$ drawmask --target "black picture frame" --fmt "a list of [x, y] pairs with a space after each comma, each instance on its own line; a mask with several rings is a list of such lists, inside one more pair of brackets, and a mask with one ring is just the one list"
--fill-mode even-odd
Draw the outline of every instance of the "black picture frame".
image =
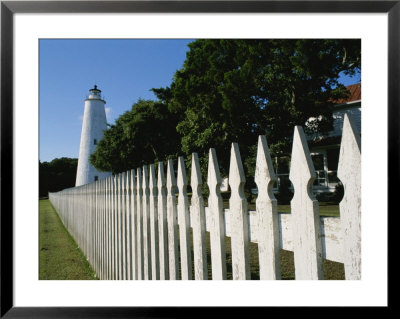
[[[237, 12], [256, 13], [262, 12], [275, 13], [388, 13], [388, 172], [388, 204], [389, 210], [393, 202], [395, 185], [398, 181], [399, 173], [398, 167], [399, 159], [399, 111], [400, 83], [399, 79], [400, 65], [400, 1], [365, 1], [358, 1], [1, 1], [1, 116], [1, 217], [1, 309], [0, 318], [128, 318], [161, 317], [174, 318], [188, 315], [195, 310], [182, 307], [147, 308], [143, 307], [35, 307], [31, 308], [14, 307], [13, 298], [13, 143], [13, 14], [18, 13], [116, 13], [129, 12], [152, 13], [156, 12], [163, 13]], [[223, 314], [237, 313], [237, 309], [218, 308]], [[197, 308], [194, 313], [198, 315], [207, 313], [209, 309]]]

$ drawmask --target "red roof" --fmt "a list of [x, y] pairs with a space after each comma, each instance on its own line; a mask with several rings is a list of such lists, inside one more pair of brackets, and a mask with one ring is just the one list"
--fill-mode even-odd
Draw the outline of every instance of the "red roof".
[[336, 104], [342, 104], [351, 102], [359, 100], [361, 100], [361, 83], [356, 83], [358, 84], [355, 84], [347, 86], [346, 87], [350, 93], [349, 97], [344, 99], [341, 99], [334, 101]]

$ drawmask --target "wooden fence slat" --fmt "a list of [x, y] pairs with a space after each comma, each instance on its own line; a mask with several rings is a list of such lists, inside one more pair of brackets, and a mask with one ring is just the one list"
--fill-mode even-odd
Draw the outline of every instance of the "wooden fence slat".
[[205, 215], [204, 202], [202, 194], [202, 180], [199, 161], [197, 152], [192, 154], [191, 177], [192, 196], [191, 201], [191, 210], [193, 234], [194, 265], [195, 275], [195, 280], [208, 280], [208, 275], [205, 232]]
[[123, 278], [123, 258], [122, 237], [122, 192], [122, 187], [121, 182], [122, 178], [121, 173], [117, 175], [117, 194], [118, 206], [117, 210], [118, 226], [118, 280], [122, 280]]
[[143, 245], [144, 257], [143, 261], [144, 269], [144, 279], [147, 280], [151, 279], [151, 261], [150, 240], [150, 225], [149, 214], [150, 216], [149, 207], [149, 199], [150, 195], [149, 186], [149, 177], [148, 170], [146, 164], [143, 167]]
[[339, 205], [340, 209], [340, 217], [342, 225], [343, 241], [343, 249], [345, 272], [346, 279], [353, 280], [361, 280], [361, 142], [360, 135], [352, 118], [347, 114], [345, 114], [337, 175], [343, 184], [344, 190], [344, 195], [342, 200]]
[[[250, 279], [249, 254], [249, 241], [257, 243], [261, 279], [280, 279], [279, 250], [284, 249], [294, 251], [296, 279], [323, 279], [322, 258], [344, 263], [346, 279], [359, 280], [361, 276], [361, 157], [360, 136], [351, 118], [345, 114], [338, 170], [338, 175], [344, 186], [344, 197], [340, 204], [340, 217], [320, 217], [318, 203], [312, 192], [312, 184], [316, 176], [302, 127], [295, 127], [290, 172], [289, 177], [294, 187], [294, 196], [291, 202], [292, 214], [277, 214], [277, 203], [272, 190], [275, 176], [265, 136], [259, 136], [255, 176], [258, 192], [255, 211], [248, 211], [244, 191], [245, 177], [237, 143], [232, 144], [229, 177], [231, 196], [229, 200], [230, 209], [224, 209], [221, 194], [221, 179], [215, 150], [210, 148], [207, 180], [209, 189], [208, 207], [203, 206], [201, 173], [197, 153], [192, 154], [191, 176], [192, 198], [189, 206], [185, 163], [183, 157], [178, 158], [177, 182], [172, 160], [168, 161], [167, 176], [165, 180], [163, 163], [159, 163], [157, 182], [154, 165], [146, 166], [84, 185], [49, 194], [49, 198], [66, 228], [74, 238], [99, 278], [103, 280], [148, 279], [192, 279], [192, 265], [190, 227], [193, 231], [194, 279], [208, 279], [207, 260], [205, 250], [205, 232], [210, 231], [212, 274], [213, 279], [226, 279], [226, 266], [225, 236], [231, 237], [232, 249], [232, 271], [234, 280]], [[179, 186], [179, 196], [175, 195]]]
[[245, 177], [239, 150], [238, 143], [232, 143], [229, 174], [229, 183], [231, 190], [231, 196], [229, 200], [229, 204], [230, 208], [232, 225], [232, 237], [231, 241], [232, 247], [232, 272], [234, 280], [243, 280], [250, 279], [249, 246], [249, 236], [247, 212], [247, 201], [244, 194]]
[[99, 184], [100, 214], [99, 226], [100, 244], [99, 254], [100, 274], [100, 279], [104, 279], [104, 254], [103, 256], [104, 250], [103, 251], [104, 245], [104, 219], [103, 221], [104, 215], [104, 193], [103, 180], [101, 180], [97, 183]]
[[312, 192], [312, 185], [316, 175], [304, 132], [301, 126], [296, 126], [294, 132], [293, 145], [289, 177], [294, 187], [294, 195], [291, 202], [291, 209], [293, 228], [295, 275], [296, 279], [309, 280], [323, 279], [321, 234], [318, 202]]
[[143, 204], [142, 199], [143, 195], [142, 182], [142, 175], [141, 170], [139, 167], [137, 170], [137, 203], [136, 201], [137, 207], [137, 264], [138, 280], [144, 280], [143, 255], [143, 244], [142, 240], [143, 236], [143, 232], [142, 213], [143, 215], [142, 208]]
[[223, 205], [223, 201], [220, 190], [221, 180], [220, 172], [215, 149], [211, 148], [209, 152], [208, 171], [208, 176], [207, 181], [209, 189], [208, 206], [212, 220], [210, 230], [211, 261], [212, 265], [212, 280], [226, 280], [226, 259], [225, 236], [225, 222]]
[[121, 177], [121, 225], [122, 231], [121, 229], [122, 239], [122, 280], [126, 280], [127, 276], [127, 267], [126, 269], [127, 261], [127, 256], [126, 251], [127, 253], [126, 244], [127, 229], [126, 224], [126, 190], [125, 186], [126, 178], [126, 172], [122, 172]]
[[190, 233], [190, 223], [189, 206], [189, 202], [187, 194], [187, 185], [186, 170], [183, 157], [178, 157], [178, 164], [177, 183], [179, 191], [178, 200], [178, 219], [180, 240], [181, 272], [182, 280], [188, 280], [192, 279], [192, 261], [191, 256]]
[[119, 213], [120, 237], [119, 241], [120, 245], [120, 249], [121, 257], [120, 255], [121, 265], [120, 280], [125, 280], [125, 225], [125, 219], [124, 190], [124, 186], [125, 172], [119, 173]]
[[157, 182], [158, 190], [158, 215], [159, 237], [159, 255], [160, 277], [161, 280], [165, 280], [169, 279], [169, 269], [168, 246], [168, 239], [167, 216], [167, 193], [165, 177], [164, 170], [164, 166], [162, 162], [159, 162], [158, 169], [158, 178]]
[[106, 280], [111, 280], [111, 245], [112, 241], [111, 236], [112, 232], [111, 231], [111, 193], [110, 184], [112, 176], [110, 176], [106, 178], [106, 184], [107, 204], [107, 276]]
[[108, 178], [107, 176], [104, 180], [104, 234], [104, 278], [105, 280], [109, 280], [109, 205], [108, 182]]
[[167, 188], [167, 213], [168, 235], [168, 244], [169, 266], [169, 276], [170, 280], [177, 280], [179, 276], [179, 270], [178, 247], [178, 242], [177, 235], [178, 237], [177, 214], [176, 199], [175, 190], [177, 186], [172, 159], [168, 160], [167, 175], [167, 180], [166, 184]]
[[131, 238], [131, 247], [132, 253], [131, 251], [132, 259], [132, 279], [134, 280], [138, 279], [137, 268], [137, 258], [138, 260], [137, 251], [137, 213], [138, 215], [136, 202], [137, 198], [137, 191], [136, 176], [135, 171], [133, 168], [131, 171], [131, 233], [132, 231]]
[[131, 199], [130, 184], [131, 186], [130, 180], [131, 176], [130, 171], [126, 172], [125, 188], [126, 186], [125, 193], [125, 203], [126, 225], [126, 268], [127, 266], [126, 279], [128, 280], [132, 280], [132, 268], [131, 264], [132, 254], [131, 244], [132, 240], [131, 235], [132, 237], [132, 232], [131, 225], [132, 227], [131, 218], [131, 202], [130, 204]]
[[273, 193], [273, 185], [276, 179], [270, 154], [265, 136], [259, 136], [256, 163], [255, 179], [258, 189], [258, 194], [256, 202], [256, 209], [258, 217], [258, 243], [259, 257], [260, 279], [267, 280], [281, 279], [280, 262], [279, 231], [277, 201]]
[[160, 280], [159, 269], [159, 250], [158, 252], [159, 247], [158, 226], [158, 210], [157, 201], [158, 195], [156, 178], [154, 164], [151, 164], [149, 168], [150, 170], [149, 178], [150, 200], [150, 219], [151, 251], [151, 260], [152, 280]]
[[111, 189], [112, 195], [112, 279], [115, 280], [117, 279], [117, 232], [116, 213], [117, 209], [116, 192], [116, 180], [117, 178], [115, 174], [112, 179], [112, 184], [111, 182], [112, 191]]

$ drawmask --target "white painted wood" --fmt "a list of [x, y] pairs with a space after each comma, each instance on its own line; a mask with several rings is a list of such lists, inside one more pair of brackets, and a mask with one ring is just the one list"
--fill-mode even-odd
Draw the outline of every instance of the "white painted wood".
[[169, 280], [175, 280], [179, 279], [179, 272], [178, 249], [178, 237], [177, 212], [175, 190], [177, 186], [172, 159], [168, 160], [167, 175], [167, 180], [166, 184], [167, 190], [167, 213], [168, 235], [168, 244], [169, 266]]
[[149, 199], [150, 195], [149, 186], [149, 177], [148, 170], [146, 164], [143, 167], [143, 225], [143, 250], [144, 256], [143, 260], [144, 270], [144, 279], [147, 280], [151, 279], [151, 262], [150, 239], [150, 214]]
[[132, 270], [131, 263], [131, 240], [132, 242], [131, 235], [132, 235], [131, 230], [131, 218], [130, 189], [130, 171], [125, 172], [125, 224], [126, 234], [125, 238], [126, 252], [126, 275], [125, 279], [127, 280], [131, 280], [132, 279], [131, 270]]
[[116, 209], [117, 205], [116, 200], [116, 185], [117, 177], [118, 176], [114, 175], [111, 180], [111, 201], [112, 199], [111, 208], [111, 220], [112, 226], [111, 224], [112, 241], [111, 248], [112, 254], [111, 252], [112, 262], [112, 280], [116, 280], [117, 278], [117, 260], [116, 258], [117, 254], [116, 245], [117, 241], [116, 232], [117, 227], [116, 224]]
[[131, 247], [130, 249], [131, 241], [131, 234], [130, 207], [130, 171], [126, 171], [125, 174], [125, 194], [124, 198], [125, 206], [125, 244], [126, 264], [125, 262], [126, 268], [126, 272], [125, 279], [127, 280], [131, 280]]
[[232, 244], [232, 271], [234, 280], [243, 280], [250, 279], [249, 248], [249, 229], [247, 215], [247, 202], [244, 193], [244, 189], [245, 177], [237, 142], [232, 144], [231, 153], [229, 175], [229, 183], [231, 190], [231, 196], [229, 202], [231, 215], [232, 229], [231, 246]]
[[296, 126], [294, 132], [292, 155], [289, 177], [294, 187], [294, 195], [291, 202], [291, 208], [293, 232], [295, 267], [295, 277], [299, 280], [312, 280], [323, 279], [322, 250], [319, 210], [318, 202], [312, 192], [312, 184], [316, 176], [306, 139], [304, 132], [301, 126]]
[[143, 242], [142, 244], [143, 233], [142, 212], [142, 208], [143, 204], [142, 199], [143, 195], [142, 182], [143, 184], [142, 177], [142, 173], [140, 167], [137, 170], [137, 202], [136, 200], [137, 208], [137, 238], [137, 279], [142, 280], [144, 279], [143, 256]]
[[345, 114], [343, 126], [343, 132], [340, 151], [338, 169], [337, 173], [344, 186], [344, 196], [340, 204], [340, 216], [342, 223], [344, 262], [346, 279], [353, 280], [361, 280], [361, 144], [360, 135], [353, 120], [349, 115]]
[[258, 237], [259, 262], [260, 272], [260, 279], [265, 280], [275, 280], [281, 278], [280, 263], [279, 231], [277, 201], [273, 193], [273, 185], [276, 179], [270, 154], [265, 136], [259, 136], [256, 163], [255, 179], [258, 189], [258, 194], [256, 202], [256, 209], [258, 217]]
[[103, 202], [102, 185], [102, 181], [100, 180], [96, 182], [98, 187], [97, 190], [97, 198], [98, 202], [97, 204], [99, 208], [99, 212], [98, 231], [99, 235], [98, 236], [99, 240], [98, 247], [98, 254], [99, 274], [99, 278], [104, 280], [103, 273], [103, 234], [104, 236], [103, 229]]
[[[343, 263], [343, 251], [342, 247], [343, 243], [343, 237], [341, 231], [341, 220], [337, 217], [320, 217], [321, 236], [322, 246], [322, 257], [329, 260]], [[294, 250], [292, 225], [292, 215], [287, 213], [278, 213], [279, 241], [279, 245], [281, 249], [292, 251]], [[256, 211], [249, 211], [247, 216], [249, 227], [249, 240], [254, 243], [258, 243], [258, 216]], [[230, 209], [224, 209], [225, 222], [224, 231], [227, 237], [231, 237], [232, 233]], [[206, 231], [211, 232], [213, 223], [211, 211], [209, 207], [205, 207], [206, 217]]]
[[126, 252], [126, 212], [125, 189], [126, 173], [122, 172], [120, 176], [121, 180], [120, 182], [121, 188], [120, 192], [121, 200], [120, 217], [121, 215], [121, 271], [121, 278], [122, 280], [126, 280], [126, 276], [127, 270], [126, 265], [127, 261]]
[[121, 208], [122, 201], [121, 188], [122, 190], [121, 183], [121, 174], [120, 172], [117, 176], [117, 204], [118, 202], [117, 211], [117, 226], [118, 224], [117, 231], [118, 257], [118, 280], [122, 280], [123, 278], [122, 274], [123, 270], [122, 245], [122, 206]]
[[157, 181], [158, 191], [158, 211], [159, 241], [159, 258], [160, 276], [160, 280], [165, 280], [169, 279], [169, 270], [168, 247], [168, 239], [167, 216], [167, 193], [165, 177], [164, 170], [164, 166], [162, 162], [159, 162], [158, 169], [158, 177]]
[[[209, 229], [207, 229], [210, 233], [211, 258], [212, 268], [212, 280], [222, 280], [226, 279], [226, 258], [225, 235], [225, 223], [223, 205], [223, 200], [221, 194], [221, 177], [215, 149], [211, 148], [209, 152], [208, 171], [208, 178], [207, 178], [209, 190], [208, 204], [209, 210], [206, 214], [206, 225], [210, 225]], [[212, 221], [207, 222], [208, 218]]]
[[187, 194], [187, 185], [186, 170], [183, 157], [178, 157], [178, 164], [177, 183], [179, 191], [178, 198], [178, 207], [177, 205], [178, 215], [179, 232], [180, 240], [181, 272], [182, 280], [188, 280], [192, 279], [192, 260], [191, 255], [190, 232], [190, 223], [189, 206], [189, 202]]
[[132, 277], [133, 281], [138, 279], [137, 268], [137, 258], [138, 260], [137, 251], [137, 213], [138, 215], [137, 208], [136, 200], [137, 198], [137, 191], [136, 176], [135, 171], [133, 168], [131, 171], [131, 233], [132, 231], [131, 240], [131, 247], [132, 253], [131, 251], [132, 261]]
[[107, 220], [107, 225], [106, 229], [107, 236], [107, 246], [106, 250], [107, 258], [107, 274], [106, 278], [107, 280], [111, 280], [111, 202], [110, 185], [111, 177], [107, 177], [106, 180], [106, 194], [107, 198], [106, 200], [107, 204], [106, 208]]
[[103, 279], [107, 280], [107, 202], [106, 183], [106, 179], [108, 178], [105, 178], [102, 183], [102, 187], [103, 207], [103, 255], [102, 259], [103, 267]]
[[155, 169], [152, 163], [149, 168], [149, 178], [150, 200], [150, 223], [151, 245], [151, 264], [152, 276], [151, 276], [153, 280], [160, 280], [159, 259], [159, 249], [158, 226], [158, 206], [157, 199], [158, 195], [156, 178]]
[[205, 231], [205, 213], [203, 196], [201, 192], [202, 180], [199, 161], [197, 153], [192, 153], [191, 178], [192, 195], [191, 202], [191, 216], [193, 232], [194, 267], [195, 280], [207, 280], [208, 277]]
[[[232, 237], [233, 270], [235, 279], [249, 279], [246, 269], [246, 249], [242, 249], [251, 241], [259, 244], [260, 274], [261, 279], [273, 279], [274, 271], [278, 280], [276, 247], [295, 252], [296, 279], [322, 279], [322, 258], [345, 263], [346, 279], [361, 279], [360, 188], [360, 143], [359, 136], [349, 119], [345, 120], [338, 176], [345, 185], [345, 196], [340, 205], [341, 218], [319, 217], [318, 204], [311, 191], [313, 168], [301, 127], [296, 127], [295, 132], [290, 176], [295, 188], [295, 196], [292, 201], [292, 214], [275, 214], [274, 199], [270, 192], [273, 176], [267, 145], [262, 136], [259, 140], [255, 181], [258, 185], [257, 212], [248, 211], [243, 192], [245, 179], [237, 146], [233, 145], [229, 180], [232, 191], [229, 209], [223, 209], [220, 191], [221, 180], [215, 150], [210, 150], [208, 171], [209, 207], [204, 207], [200, 193], [201, 181], [199, 166], [194, 154], [192, 160], [191, 185], [193, 190], [192, 203], [189, 210], [186, 189], [186, 171], [183, 158], [179, 159], [178, 175], [180, 191], [179, 205], [183, 207], [183, 219], [186, 249], [190, 246], [189, 227], [193, 228], [195, 279], [206, 279], [206, 262], [204, 262], [203, 239], [204, 230], [210, 231], [213, 279], [226, 279], [225, 236]], [[177, 184], [171, 159], [168, 166], [166, 187], [163, 166], [159, 163], [157, 189], [155, 183], [154, 165], [150, 167], [150, 178], [148, 186], [148, 200], [146, 200], [146, 183], [142, 177], [142, 169], [138, 169], [138, 179], [134, 170], [89, 184], [49, 194], [50, 199], [66, 228], [75, 239], [100, 279], [144, 279], [143, 230], [143, 213], [148, 214], [144, 222], [150, 221], [147, 237], [151, 244], [149, 262], [159, 260], [159, 269], [148, 271], [150, 277], [157, 279], [179, 279], [177, 214], [176, 195]], [[267, 253], [268, 248], [276, 253]]]

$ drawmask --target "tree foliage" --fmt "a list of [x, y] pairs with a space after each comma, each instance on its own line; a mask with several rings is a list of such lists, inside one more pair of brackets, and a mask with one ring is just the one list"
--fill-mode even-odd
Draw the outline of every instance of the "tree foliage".
[[179, 150], [179, 137], [176, 131], [177, 116], [169, 111], [163, 103], [145, 100], [140, 100], [133, 105], [131, 110], [126, 112], [117, 119], [114, 125], [111, 125], [109, 129], [105, 130], [103, 139], [99, 142], [95, 151], [90, 158], [91, 163], [99, 170], [104, 171], [110, 171], [114, 173], [118, 173], [147, 164], [162, 160], [170, 156], [176, 155]]
[[230, 150], [232, 141], [238, 143], [248, 177], [254, 174], [257, 136], [265, 133], [272, 153], [277, 155], [290, 153], [294, 125], [304, 125], [308, 121], [308, 130], [324, 133], [331, 129], [333, 101], [347, 95], [345, 88], [338, 81], [340, 73], [351, 75], [361, 71], [361, 49], [360, 40], [310, 39], [304, 40], [282, 39], [264, 40], [224, 40], [196, 40], [189, 44], [189, 50], [182, 68], [176, 72], [169, 87], [152, 89], [159, 101], [140, 101], [132, 106], [132, 110], [124, 113], [104, 135], [91, 159], [91, 163], [99, 170], [119, 172], [176, 156], [182, 152], [188, 161], [192, 152], [198, 153], [202, 168], [205, 174], [209, 148], [216, 148], [222, 174], [226, 175], [229, 169]]
[[294, 125], [304, 125], [309, 118], [315, 118], [308, 129], [326, 133], [332, 127], [332, 100], [347, 96], [343, 85], [338, 83], [339, 73], [355, 74], [360, 68], [360, 40], [198, 40], [189, 44], [190, 49], [183, 67], [176, 73], [170, 87], [153, 90], [161, 101], [167, 104], [170, 111], [181, 115], [176, 129], [181, 137], [182, 151], [189, 156], [193, 151], [206, 156], [210, 147], [216, 148], [223, 172], [227, 173], [231, 143], [238, 142], [241, 150], [242, 157], [249, 157], [248, 163], [252, 165], [258, 135], [265, 133], [272, 152], [277, 154], [289, 151]]
[[48, 195], [48, 192], [56, 192], [66, 188], [73, 187], [75, 186], [77, 170], [77, 164], [78, 160], [75, 158], [71, 158], [63, 157], [54, 159], [50, 162], [39, 162], [39, 195], [40, 197]]

